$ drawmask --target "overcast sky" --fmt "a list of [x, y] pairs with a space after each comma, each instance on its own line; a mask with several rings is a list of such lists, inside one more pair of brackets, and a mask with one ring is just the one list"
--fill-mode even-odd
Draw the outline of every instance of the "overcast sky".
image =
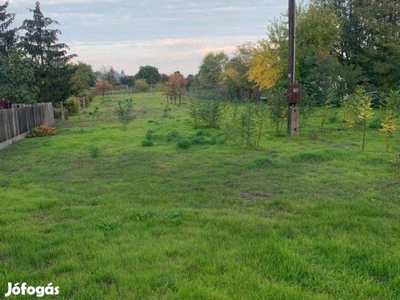
[[[58, 38], [70, 47], [69, 53], [78, 55], [77, 60], [91, 64], [96, 71], [102, 66], [113, 67], [118, 71], [122, 70], [129, 75], [136, 75], [140, 66], [149, 65], [157, 67], [161, 73], [171, 74], [175, 71], [179, 71], [185, 75], [196, 74], [203, 58], [208, 52], [224, 50], [227, 54], [231, 54], [237, 46], [265, 38], [267, 25], [275, 18], [279, 18], [287, 10], [288, 0], [199, 0], [195, 1], [185, 0], [41, 0], [41, 10], [45, 17], [49, 17], [61, 24], [57, 27], [63, 33]], [[18, 14], [13, 27], [19, 26], [24, 19], [32, 19], [32, 13], [26, 9], [35, 7], [35, 0], [9, 0], [8, 12]]]

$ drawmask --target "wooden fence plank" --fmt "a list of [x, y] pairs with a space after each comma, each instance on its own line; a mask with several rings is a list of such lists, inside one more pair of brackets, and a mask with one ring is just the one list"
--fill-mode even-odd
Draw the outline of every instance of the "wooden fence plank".
[[5, 109], [0, 109], [0, 149], [2, 149], [13, 142], [22, 138], [32, 129], [35, 127], [43, 125], [48, 126], [54, 126], [54, 116], [52, 103], [41, 103], [37, 105], [21, 105], [17, 108]]

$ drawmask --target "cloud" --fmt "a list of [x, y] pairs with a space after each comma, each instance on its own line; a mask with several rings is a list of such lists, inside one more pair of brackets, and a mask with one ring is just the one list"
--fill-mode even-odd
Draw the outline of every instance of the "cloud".
[[52, 18], [56, 18], [60, 17], [65, 18], [69, 18], [72, 20], [76, 20], [77, 18], [82, 19], [88, 19], [86, 18], [95, 19], [101, 18], [105, 15], [98, 13], [52, 13]]
[[[50, 5], [71, 4], [86, 4], [104, 2], [110, 3], [117, 2], [121, 2], [121, 0], [103, 0], [99, 1], [93, 0], [46, 0], [42, 1], [38, 1], [41, 3], [41, 7], [43, 5]], [[26, 0], [15, 0], [11, 1], [13, 5], [23, 5], [21, 4], [28, 5], [34, 7], [36, 1]]]
[[[238, 46], [248, 42], [254, 42], [265, 37], [267, 23], [286, 9], [287, 3], [280, 0], [268, 0], [261, 2], [257, 0], [201, 0], [140, 0], [135, 1], [119, 0], [41, 0], [42, 14], [59, 22], [62, 33], [58, 40], [70, 46], [70, 53], [79, 54], [77, 60], [92, 64], [95, 70], [104, 66], [112, 66], [118, 70], [123, 69], [127, 74], [136, 75], [139, 66], [148, 64], [156, 66], [161, 72], [170, 73], [179, 70], [185, 74], [195, 74], [204, 56], [209, 52], [223, 51], [230, 55]], [[34, 8], [36, 0], [10, 0], [9, 12], [17, 12], [16, 25], [21, 24], [24, 18], [32, 18], [32, 14], [24, 8]]]
[[244, 12], [254, 11], [258, 8], [254, 6], [252, 7], [247, 7], [249, 6], [243, 7], [236, 7], [230, 6], [228, 7], [220, 7], [212, 9], [212, 11], [217, 12]]
[[100, 57], [107, 57], [107, 65], [112, 65], [116, 70], [123, 69], [128, 74], [135, 75], [139, 66], [148, 64], [153, 65], [159, 68], [160, 72], [171, 73], [179, 69], [183, 74], [194, 74], [198, 72], [198, 68], [202, 60], [207, 53], [224, 51], [226, 54], [230, 55], [235, 51], [237, 46], [241, 45], [247, 42], [255, 42], [260, 38], [257, 36], [244, 36], [221, 36], [217, 37], [209, 36], [204, 36], [197, 38], [156, 39], [152, 40], [127, 40], [115, 42], [101, 43], [94, 41], [89, 42], [81, 41], [74, 41], [69, 45], [71, 49], [71, 53], [78, 53], [79, 57], [75, 60], [85, 61], [93, 65], [95, 69], [99, 68], [105, 63], [101, 63]]

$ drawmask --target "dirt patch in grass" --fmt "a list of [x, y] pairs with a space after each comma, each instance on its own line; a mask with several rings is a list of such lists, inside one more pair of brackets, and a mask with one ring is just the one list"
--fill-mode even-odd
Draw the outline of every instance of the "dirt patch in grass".
[[268, 200], [271, 196], [270, 194], [264, 191], [241, 191], [240, 194], [241, 198], [245, 201], [252, 202], [259, 202]]

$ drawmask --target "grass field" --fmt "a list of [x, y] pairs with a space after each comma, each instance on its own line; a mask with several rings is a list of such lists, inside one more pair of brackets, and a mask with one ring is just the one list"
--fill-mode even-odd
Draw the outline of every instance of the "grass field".
[[[376, 129], [368, 129], [365, 151], [361, 152], [362, 132], [341, 130], [339, 122], [325, 123], [325, 131], [319, 131], [320, 122], [310, 119], [302, 130], [300, 138], [277, 137], [271, 131], [258, 150], [246, 150], [227, 143], [219, 131], [214, 129], [194, 129], [187, 111], [188, 104], [179, 107], [172, 105], [167, 117], [163, 116], [166, 103], [161, 94], [133, 94], [136, 118], [124, 132], [113, 112], [117, 99], [125, 99], [127, 95], [108, 96], [103, 101], [99, 98], [77, 116], [56, 125], [59, 133], [53, 137], [26, 139], [0, 151], [0, 279], [0, 295], [7, 293], [7, 282], [25, 282], [31, 286], [46, 286], [51, 282], [60, 289], [59, 299], [400, 299], [400, 171], [395, 166], [399, 159], [400, 140], [398, 135], [391, 139], [388, 151], [385, 136]], [[203, 135], [205, 143], [185, 149], [178, 148], [173, 131], [184, 139]], [[146, 147], [141, 145], [150, 129], [154, 146]], [[98, 119], [89, 115], [96, 106], [100, 107]]]

